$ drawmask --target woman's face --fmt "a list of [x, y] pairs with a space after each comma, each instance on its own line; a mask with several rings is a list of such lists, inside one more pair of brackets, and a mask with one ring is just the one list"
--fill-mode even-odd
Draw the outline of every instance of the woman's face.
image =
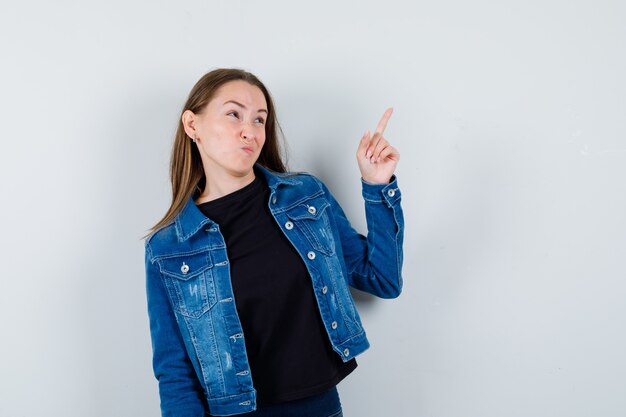
[[213, 98], [201, 112], [192, 116], [191, 133], [187, 128], [183, 114], [183, 121], [188, 135], [195, 139], [201, 155], [206, 176], [218, 179], [227, 176], [244, 177], [252, 174], [252, 168], [259, 156], [265, 141], [265, 125], [268, 114], [266, 100], [261, 90], [257, 87], [244, 81], [239, 80], [228, 82], [220, 87]]

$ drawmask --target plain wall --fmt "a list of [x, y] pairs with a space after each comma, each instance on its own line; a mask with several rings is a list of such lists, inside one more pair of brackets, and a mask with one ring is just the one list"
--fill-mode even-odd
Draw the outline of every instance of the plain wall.
[[169, 202], [168, 165], [170, 148], [180, 109], [191, 87], [202, 74], [216, 67], [241, 67], [256, 73], [271, 89], [290, 150], [290, 168], [310, 171], [326, 181], [359, 231], [365, 232], [355, 148], [364, 130], [373, 129], [387, 106], [396, 108], [385, 135], [402, 152], [397, 174], [406, 217], [404, 291], [399, 300], [380, 300], [355, 293], [372, 348], [358, 358], [359, 368], [339, 385], [345, 416], [477, 417], [626, 416], [626, 266], [626, 77], [626, 5], [617, 1], [474, 1], [404, 2], [178, 1], [38, 2], [4, 2], [0, 7], [0, 111], [2, 146], [0, 153], [2, 289], [0, 293], [0, 415], [10, 417], [156, 416], [160, 412], [157, 385], [153, 375], [145, 295], [142, 235], [164, 214]]

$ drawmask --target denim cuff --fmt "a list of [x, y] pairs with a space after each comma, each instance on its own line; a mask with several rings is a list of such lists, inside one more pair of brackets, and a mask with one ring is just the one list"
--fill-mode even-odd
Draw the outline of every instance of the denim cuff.
[[392, 206], [401, 199], [401, 193], [398, 187], [396, 174], [391, 177], [389, 184], [372, 184], [368, 183], [361, 178], [362, 188], [362, 195], [366, 202], [379, 203], [386, 202], [388, 206]]

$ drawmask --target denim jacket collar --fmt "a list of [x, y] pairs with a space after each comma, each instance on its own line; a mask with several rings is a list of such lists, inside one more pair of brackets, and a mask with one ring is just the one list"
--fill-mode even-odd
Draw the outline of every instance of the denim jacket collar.
[[[214, 223], [211, 219], [207, 218], [197, 207], [192, 194], [186, 204], [176, 217], [175, 222], [175, 227], [179, 243], [187, 240], [206, 225], [210, 225]], [[301, 181], [292, 176], [272, 171], [256, 163], [254, 168], [257, 173], [263, 175], [273, 195], [278, 186], [283, 185], [300, 185]]]
[[259, 164], [255, 164], [255, 170], [264, 176], [269, 188], [273, 191], [280, 185], [300, 185], [303, 183], [292, 174], [286, 173], [278, 173], [270, 170], [264, 167]]

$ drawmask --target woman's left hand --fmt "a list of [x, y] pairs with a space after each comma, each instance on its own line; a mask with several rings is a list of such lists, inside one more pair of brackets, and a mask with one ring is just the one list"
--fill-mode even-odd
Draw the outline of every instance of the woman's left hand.
[[356, 155], [361, 175], [364, 181], [371, 184], [385, 184], [389, 182], [394, 172], [400, 157], [399, 152], [393, 147], [389, 143], [383, 136], [387, 123], [394, 109], [389, 107], [384, 113], [375, 130], [374, 135], [370, 137], [369, 130], [365, 132], [359, 144]]

